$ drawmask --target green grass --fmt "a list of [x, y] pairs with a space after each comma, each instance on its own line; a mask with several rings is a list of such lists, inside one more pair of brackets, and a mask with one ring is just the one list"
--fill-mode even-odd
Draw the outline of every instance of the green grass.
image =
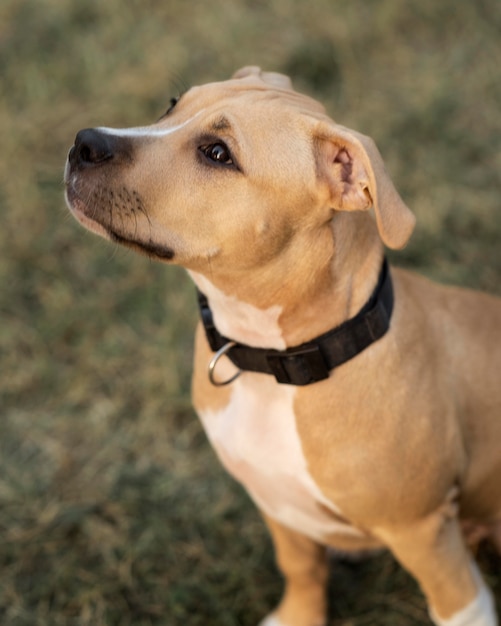
[[[501, 293], [501, 115], [501, 5], [498, 0], [342, 1], [263, 0], [130, 0], [2, 0], [0, 11], [0, 357], [0, 623], [10, 626], [109, 626], [254, 626], [279, 597], [281, 587], [268, 537], [252, 504], [219, 466], [190, 407], [189, 388], [193, 328], [196, 317], [194, 292], [183, 272], [154, 263], [90, 236], [69, 217], [63, 203], [62, 172], [66, 152], [79, 128], [96, 125], [124, 126], [148, 123], [163, 113], [170, 97], [192, 84], [228, 77], [236, 68], [250, 63], [292, 74], [296, 86], [323, 100], [335, 119], [374, 137], [400, 192], [418, 216], [418, 229], [409, 247], [391, 258], [441, 280]], [[331, 583], [331, 626], [414, 626], [427, 623], [425, 605], [415, 584], [387, 554], [358, 565], [335, 563]], [[484, 557], [490, 581], [501, 599], [497, 561]]]

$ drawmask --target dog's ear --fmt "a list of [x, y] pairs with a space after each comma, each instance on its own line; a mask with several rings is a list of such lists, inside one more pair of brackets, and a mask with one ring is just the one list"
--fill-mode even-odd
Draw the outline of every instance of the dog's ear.
[[246, 66], [235, 72], [232, 78], [237, 79], [245, 78], [253, 76], [272, 86], [284, 89], [293, 89], [290, 78], [282, 74], [274, 72], [264, 72], [257, 66]]
[[318, 153], [320, 176], [327, 177], [333, 208], [342, 211], [367, 210], [373, 207], [380, 236], [385, 245], [393, 249], [399, 249], [405, 246], [411, 236], [415, 223], [414, 215], [401, 199], [385, 169], [382, 158], [373, 140], [361, 134], [336, 124], [326, 124], [322, 123], [316, 133], [319, 142]]

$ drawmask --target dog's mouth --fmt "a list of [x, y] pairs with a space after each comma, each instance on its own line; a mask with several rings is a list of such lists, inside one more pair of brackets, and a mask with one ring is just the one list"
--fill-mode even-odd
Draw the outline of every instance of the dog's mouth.
[[[113, 190], [96, 187], [88, 196], [88, 200], [84, 202], [76, 187], [75, 182], [69, 178], [65, 179], [66, 189], [65, 195], [67, 204], [72, 214], [84, 227], [98, 235], [132, 249], [149, 257], [170, 261], [176, 255], [171, 247], [155, 243], [150, 236], [148, 242], [137, 233], [138, 227], [138, 220], [141, 216], [148, 221], [144, 208], [138, 194], [128, 192], [125, 188], [117, 192], [118, 196], [122, 202], [120, 207]], [[128, 231], [126, 224], [130, 222], [135, 231], [134, 233]], [[134, 198], [134, 204], [130, 200]]]
[[163, 260], [172, 260], [175, 255], [174, 250], [165, 246], [158, 245], [152, 242], [147, 243], [142, 241], [127, 238], [122, 235], [110, 230], [108, 231], [111, 240], [137, 251], [148, 256]]

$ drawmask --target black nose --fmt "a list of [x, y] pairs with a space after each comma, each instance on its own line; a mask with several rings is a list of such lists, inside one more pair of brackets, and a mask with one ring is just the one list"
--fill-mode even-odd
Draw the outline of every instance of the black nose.
[[130, 158], [130, 142], [128, 139], [102, 131], [98, 129], [85, 129], [78, 132], [76, 136], [74, 145], [69, 154], [69, 160], [72, 167], [79, 168], [98, 166], [112, 160], [123, 160], [124, 157]]

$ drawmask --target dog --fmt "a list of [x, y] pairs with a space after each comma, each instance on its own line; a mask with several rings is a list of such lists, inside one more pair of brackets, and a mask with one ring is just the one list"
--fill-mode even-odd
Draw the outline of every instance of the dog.
[[426, 597], [432, 622], [440, 626], [494, 626], [497, 622], [493, 599], [474, 561], [468, 540], [488, 536], [501, 548], [501, 299], [466, 289], [440, 286], [409, 271], [387, 266], [383, 248], [403, 248], [413, 232], [415, 217], [399, 196], [372, 139], [335, 123], [318, 102], [294, 90], [288, 77], [251, 66], [239, 70], [230, 80], [194, 87], [172, 102], [167, 112], [153, 125], [124, 129], [98, 128], [79, 131], [65, 167], [66, 202], [76, 219], [92, 232], [162, 261], [184, 266], [198, 288], [201, 320], [196, 333], [192, 400], [210, 440], [225, 468], [243, 484], [259, 508], [270, 531], [286, 587], [280, 605], [260, 623], [264, 626], [322, 626], [326, 624], [327, 547], [361, 551], [385, 546], [417, 580]]

